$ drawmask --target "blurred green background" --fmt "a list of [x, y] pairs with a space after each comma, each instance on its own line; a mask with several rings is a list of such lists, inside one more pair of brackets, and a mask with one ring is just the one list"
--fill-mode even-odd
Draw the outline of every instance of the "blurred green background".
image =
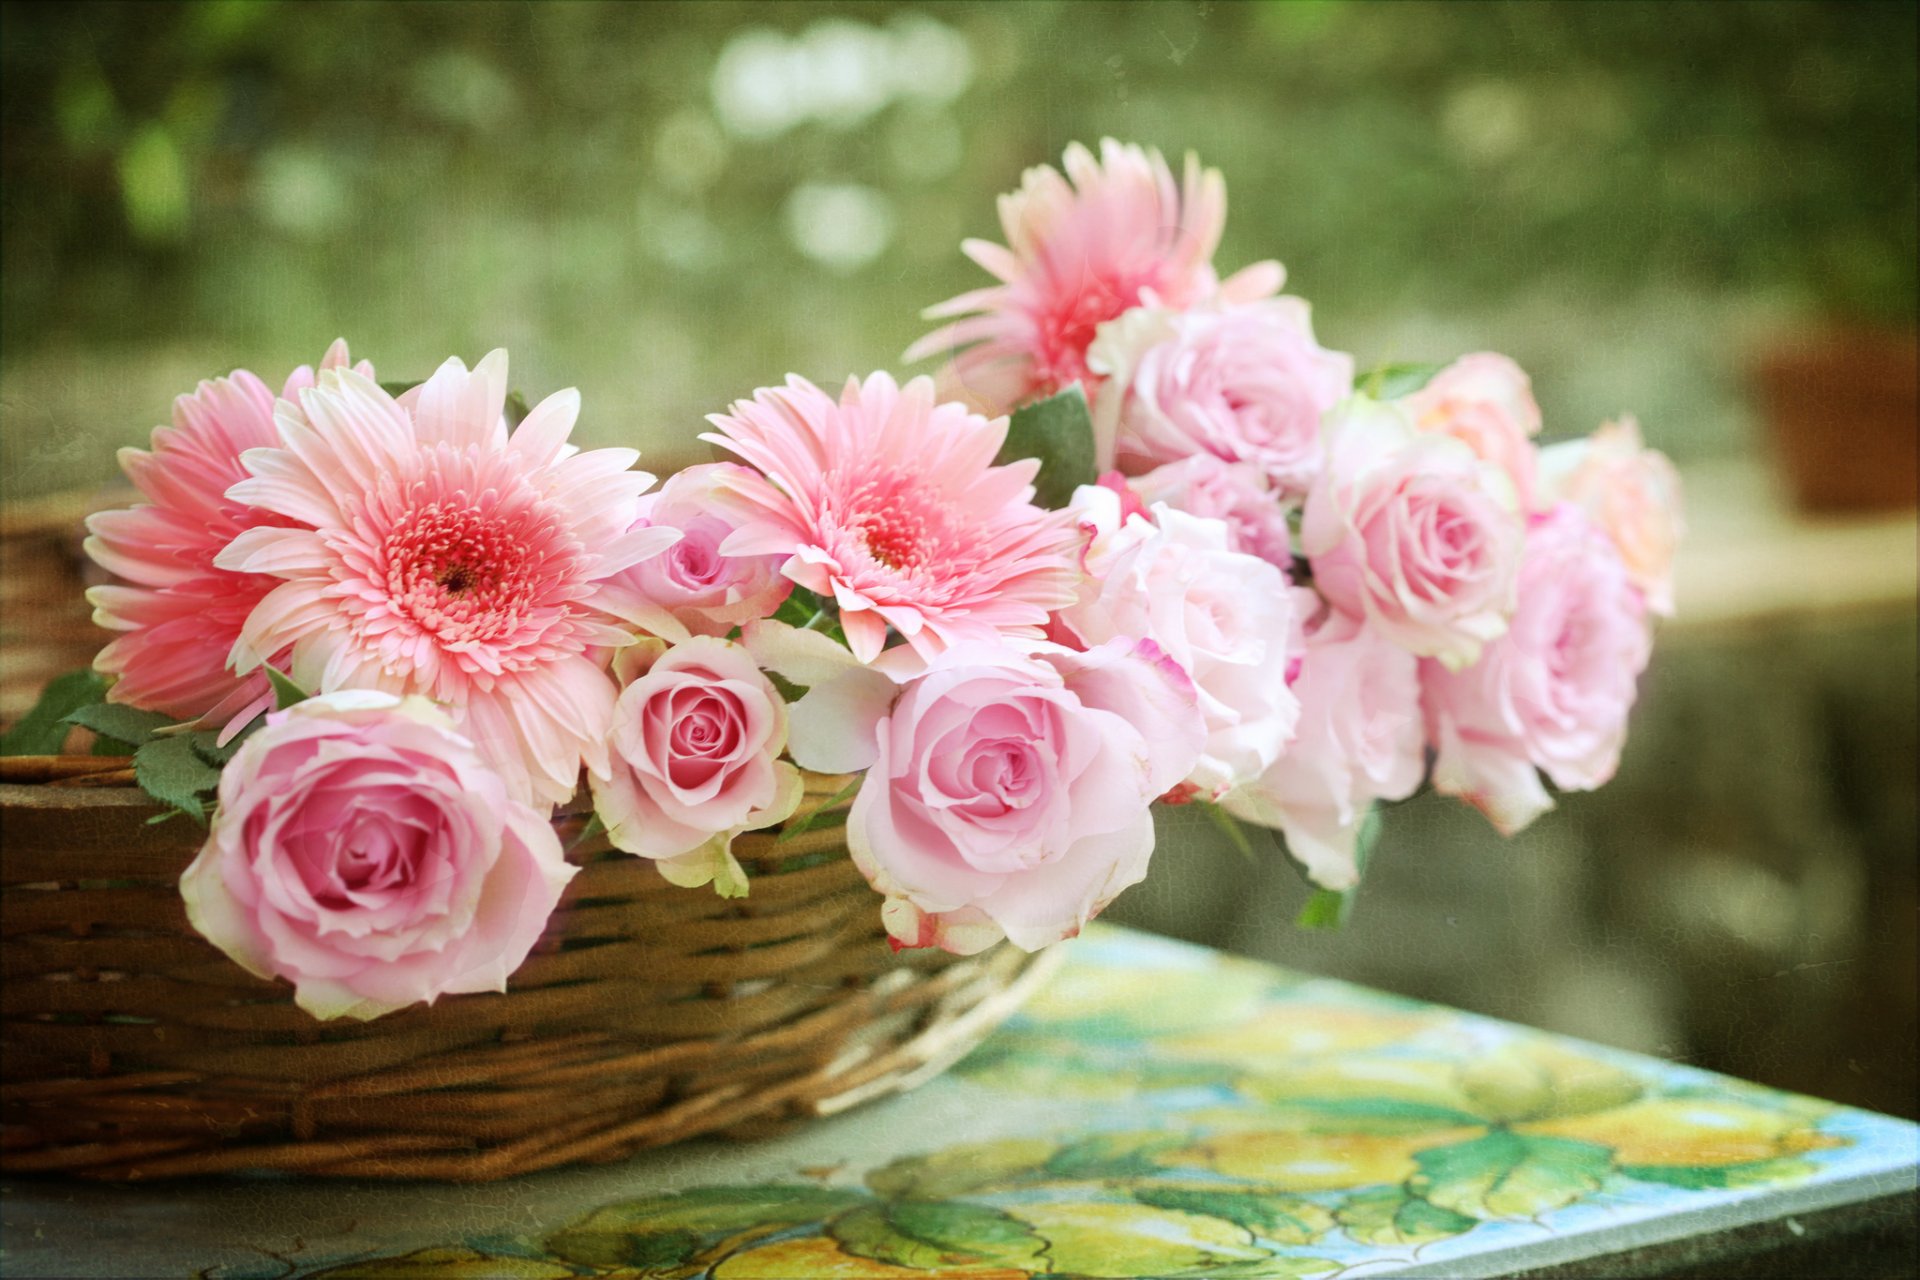
[[1878, 322], [1911, 315], [1915, 288], [1915, 11], [1912, 5], [1251, 3], [640, 4], [8, 3], [4, 37], [4, 491], [10, 498], [108, 479], [112, 444], [137, 442], [194, 380], [241, 365], [275, 381], [342, 333], [388, 377], [420, 377], [443, 357], [507, 346], [528, 392], [580, 385], [588, 440], [635, 443], [659, 463], [686, 459], [703, 415], [791, 370], [827, 381], [897, 363], [923, 307], [984, 279], [957, 251], [962, 235], [997, 235], [992, 196], [1074, 140], [1110, 135], [1201, 155], [1228, 175], [1232, 204], [1222, 266], [1277, 256], [1315, 308], [1322, 339], [1371, 363], [1498, 347], [1533, 370], [1552, 433], [1573, 434], [1632, 407], [1658, 445], [1682, 460], [1742, 448], [1751, 433], [1739, 375], [1752, 342], [1825, 314]]
[[[1227, 175], [1232, 205], [1220, 266], [1279, 257], [1327, 343], [1369, 364], [1501, 349], [1530, 369], [1552, 438], [1578, 434], [1627, 409], [1687, 473], [1697, 561], [1649, 675], [1620, 778], [1507, 843], [1461, 807], [1429, 796], [1394, 809], [1353, 927], [1334, 937], [1289, 928], [1306, 890], [1275, 863], [1250, 868], [1189, 811], [1168, 812], [1152, 879], [1116, 904], [1115, 917], [1299, 965], [1891, 1111], [1915, 1108], [1916, 651], [1911, 532], [1880, 526], [1821, 542], [1774, 507], [1754, 365], [1766, 352], [1829, 332], [1892, 330], [1910, 359], [1915, 290], [1915, 5], [1782, 3], [1216, 3], [668, 4], [7, 3], [0, 68], [0, 500], [111, 482], [114, 446], [138, 443], [194, 381], [243, 365], [275, 382], [342, 334], [392, 380], [504, 344], [529, 395], [579, 385], [583, 442], [636, 444], [657, 472], [702, 457], [702, 416], [794, 370], [822, 382], [897, 364], [927, 305], [985, 281], [957, 250], [963, 235], [998, 236], [993, 197], [1071, 142], [1108, 135], [1200, 155]], [[1860, 421], [1844, 413], [1812, 457], [1854, 454]], [[1911, 392], [1882, 441], [1914, 450]], [[16, 562], [0, 585], [48, 595]]]

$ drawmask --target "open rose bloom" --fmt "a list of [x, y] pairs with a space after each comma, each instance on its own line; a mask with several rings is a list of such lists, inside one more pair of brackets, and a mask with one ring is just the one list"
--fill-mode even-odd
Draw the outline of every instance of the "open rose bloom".
[[1190, 156], [1178, 173], [1156, 152], [1109, 141], [1031, 170], [999, 207], [1006, 242], [964, 246], [993, 280], [930, 311], [946, 322], [908, 354], [943, 358], [934, 376], [855, 375], [833, 392], [795, 375], [734, 401], [703, 438], [728, 456], [654, 484], [633, 450], [573, 444], [582, 397], [562, 390], [512, 421], [506, 353], [443, 362], [424, 382], [396, 391], [337, 345], [274, 392], [242, 370], [179, 399], [173, 425], [121, 459], [145, 502], [93, 518], [88, 550], [117, 580], [93, 591], [113, 700], [170, 717], [230, 748], [205, 849], [181, 883], [196, 927], [251, 971], [286, 978], [315, 1015], [365, 1017], [445, 994], [498, 990], [540, 935], [571, 873], [550, 824], [557, 805], [591, 805], [610, 843], [688, 889], [752, 897], [735, 842], [794, 833], [803, 796], [841, 794], [847, 855], [875, 890], [874, 921], [898, 947], [1038, 949], [1072, 936], [1151, 867], [1155, 803], [1210, 805], [1219, 819], [1270, 828], [1312, 882], [1339, 895], [1361, 883], [1376, 807], [1430, 789], [1481, 809], [1503, 833], [1613, 775], [1657, 619], [1673, 612], [1673, 561], [1684, 525], [1676, 474], [1630, 418], [1555, 444], [1525, 371], [1493, 352], [1369, 373], [1324, 341], [1273, 261], [1223, 276], [1213, 263], [1226, 217], [1225, 180]]

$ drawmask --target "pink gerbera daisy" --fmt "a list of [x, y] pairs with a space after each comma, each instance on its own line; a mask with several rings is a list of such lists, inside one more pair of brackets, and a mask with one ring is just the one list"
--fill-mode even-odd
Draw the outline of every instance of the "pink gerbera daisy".
[[[128, 448], [118, 454], [122, 469], [148, 502], [130, 509], [102, 512], [89, 518], [86, 551], [125, 583], [92, 587], [88, 594], [97, 624], [123, 633], [104, 647], [93, 665], [116, 678], [107, 698], [182, 719], [241, 728], [272, 702], [265, 673], [236, 676], [226, 662], [248, 614], [279, 582], [273, 577], [216, 567], [214, 558], [233, 538], [252, 527], [288, 525], [286, 518], [225, 496], [228, 489], [248, 474], [240, 461], [243, 450], [277, 444], [273, 394], [255, 374], [238, 369], [226, 378], [201, 382], [194, 393], [176, 398], [172, 426], [153, 429], [150, 451]], [[287, 378], [283, 395], [290, 397], [316, 382], [313, 367], [303, 365]], [[345, 340], [335, 340], [321, 362], [321, 370], [345, 367], [350, 359]], [[364, 360], [357, 368], [370, 379], [374, 372]]]
[[850, 648], [864, 663], [880, 654], [890, 625], [921, 653], [932, 654], [961, 639], [1024, 631], [1036, 635], [1049, 613], [1074, 599], [1076, 534], [1065, 516], [1032, 505], [1036, 460], [992, 465], [1006, 437], [1007, 421], [986, 419], [957, 404], [936, 404], [932, 380], [918, 377], [902, 389], [884, 372], [848, 381], [839, 402], [797, 375], [710, 419], [721, 431], [701, 437], [735, 453], [762, 473], [729, 473], [723, 483], [743, 519], [720, 549], [727, 555], [786, 554], [783, 572], [799, 585], [836, 601]]
[[1048, 165], [1026, 170], [1020, 191], [1000, 196], [999, 211], [1008, 246], [969, 238], [962, 250], [1001, 283], [964, 293], [926, 311], [927, 318], [961, 317], [923, 337], [905, 353], [908, 361], [956, 350], [944, 380], [987, 412], [1001, 412], [1079, 381], [1091, 398], [1097, 381], [1085, 358], [1100, 325], [1143, 303], [1181, 309], [1216, 299], [1251, 301], [1277, 293], [1283, 277], [1277, 262], [1256, 263], [1221, 285], [1211, 261], [1224, 227], [1226, 203], [1225, 184], [1218, 170], [1202, 170], [1196, 157], [1188, 154], [1183, 181], [1177, 185], [1161, 153], [1104, 139], [1099, 160], [1077, 142], [1064, 152], [1065, 177]]
[[507, 354], [495, 350], [470, 371], [456, 358], [397, 400], [352, 370], [331, 371], [277, 412], [284, 447], [252, 451], [244, 460], [250, 475], [231, 494], [301, 525], [242, 533], [218, 559], [221, 566], [283, 579], [249, 616], [232, 656], [243, 672], [291, 645], [294, 681], [327, 692], [354, 687], [423, 694], [443, 703], [518, 793], [551, 805], [572, 796], [583, 761], [603, 770], [616, 688], [594, 651], [632, 640], [598, 598], [605, 580], [673, 543], [675, 530], [633, 527], [652, 476], [630, 469], [639, 455], [631, 449], [579, 450], [567, 442], [580, 407], [577, 391], [562, 391], [540, 403], [510, 437], [502, 415], [507, 379]]

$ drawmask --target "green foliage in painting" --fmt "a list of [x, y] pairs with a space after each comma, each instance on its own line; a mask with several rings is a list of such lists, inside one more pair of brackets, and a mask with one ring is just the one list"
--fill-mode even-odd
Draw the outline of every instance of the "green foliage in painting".
[[879, 1195], [892, 1198], [944, 1199], [1033, 1176], [1058, 1149], [1058, 1144], [1041, 1138], [1012, 1138], [956, 1145], [928, 1154], [899, 1159], [866, 1175], [866, 1185]]
[[1658, 1183], [1688, 1190], [1712, 1190], [1774, 1185], [1802, 1180], [1815, 1173], [1819, 1167], [1808, 1159], [1780, 1158], [1770, 1160], [1723, 1165], [1623, 1165], [1619, 1172], [1638, 1181]]
[[1246, 1229], [1220, 1218], [1145, 1205], [1087, 1201], [1021, 1205], [1011, 1209], [1049, 1242], [1047, 1257], [1055, 1274], [1094, 1277], [1217, 1275], [1223, 1266], [1268, 1261], [1273, 1252], [1258, 1245]]
[[841, 1216], [830, 1225], [829, 1233], [845, 1252], [903, 1267], [931, 1269], [970, 1265], [1043, 1269], [1048, 1244], [1025, 1223], [995, 1208], [952, 1201], [905, 1200], [866, 1206]]
[[865, 1203], [859, 1192], [812, 1187], [771, 1185], [702, 1188], [605, 1206], [547, 1239], [546, 1248], [553, 1256], [586, 1266], [648, 1268], [688, 1263], [710, 1247], [739, 1234], [807, 1223]]
[[1473, 1140], [1418, 1152], [1415, 1157], [1420, 1170], [1408, 1182], [1409, 1190], [1434, 1204], [1470, 1217], [1488, 1219], [1531, 1216], [1570, 1204], [1598, 1189], [1612, 1162], [1610, 1149], [1591, 1143], [1495, 1130]]
[[1359, 1192], [1350, 1196], [1333, 1211], [1334, 1220], [1358, 1243], [1382, 1247], [1395, 1247], [1423, 1244], [1461, 1234], [1473, 1228], [1478, 1220], [1435, 1205], [1398, 1187]]
[[1289, 1245], [1307, 1244], [1318, 1238], [1333, 1225], [1333, 1216], [1325, 1207], [1297, 1196], [1209, 1184], [1148, 1183], [1134, 1187], [1133, 1198], [1142, 1203], [1166, 1209], [1221, 1218], [1245, 1228], [1261, 1238]]

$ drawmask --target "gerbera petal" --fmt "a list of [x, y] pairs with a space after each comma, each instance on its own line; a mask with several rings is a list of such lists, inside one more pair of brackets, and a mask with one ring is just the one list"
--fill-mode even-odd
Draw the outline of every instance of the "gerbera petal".
[[509, 449], [520, 456], [526, 466], [536, 468], [547, 466], [560, 458], [579, 415], [581, 400], [578, 389], [568, 388], [547, 397], [536, 406], [513, 432], [509, 441]]

